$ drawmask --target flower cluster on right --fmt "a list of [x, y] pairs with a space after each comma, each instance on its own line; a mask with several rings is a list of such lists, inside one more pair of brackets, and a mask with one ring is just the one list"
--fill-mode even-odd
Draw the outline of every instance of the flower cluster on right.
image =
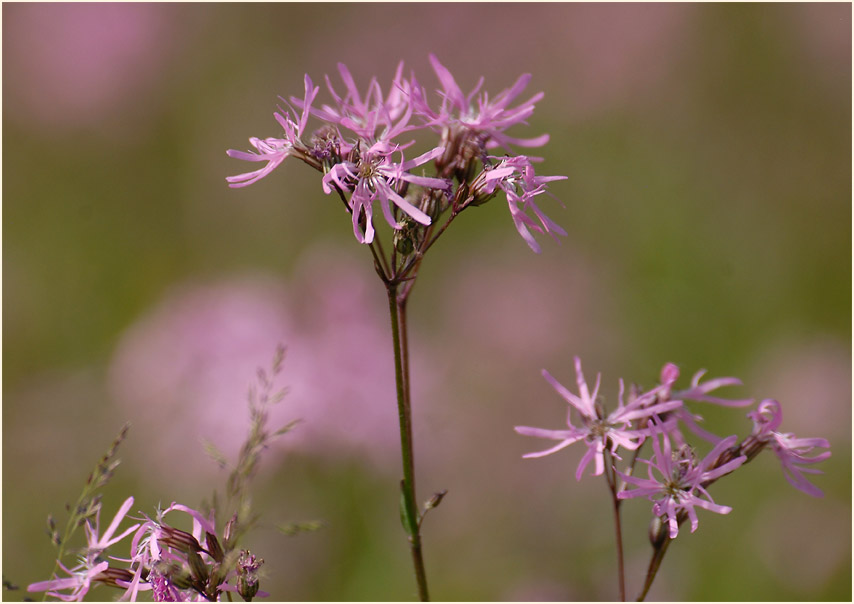
[[[583, 375], [580, 360], [575, 357], [578, 395], [571, 392], [544, 370], [543, 376], [568, 403], [567, 428], [554, 430], [522, 426], [514, 428], [519, 434], [559, 441], [557, 445], [543, 451], [526, 454], [526, 458], [540, 457], [554, 453], [577, 442], [583, 442], [587, 449], [577, 468], [576, 479], [580, 480], [589, 462], [594, 461], [593, 476], [605, 473], [607, 460], [612, 458], [626, 462], [625, 472], [612, 467], [624, 482], [616, 496], [621, 500], [641, 497], [653, 501], [652, 512], [668, 529], [670, 539], [677, 537], [680, 523], [689, 519], [692, 533], [699, 526], [695, 507], [726, 515], [732, 508], [715, 503], [707, 489], [715, 481], [751, 460], [764, 449], [770, 448], [780, 460], [786, 478], [794, 487], [820, 498], [823, 492], [803, 475], [822, 473], [811, 466], [830, 457], [830, 443], [824, 438], [797, 438], [792, 434], [778, 431], [783, 420], [781, 406], [776, 400], [766, 399], [746, 416], [754, 422], [752, 432], [741, 441], [734, 435], [723, 438], [710, 433], [698, 426], [703, 417], [687, 407], [685, 401], [710, 403], [730, 407], [746, 407], [753, 404], [753, 399], [726, 399], [708, 394], [721, 387], [742, 384], [737, 378], [728, 377], [702, 381], [704, 370], [695, 374], [688, 389], [680, 390], [673, 388], [679, 376], [679, 367], [669, 363], [661, 370], [660, 384], [645, 393], [633, 385], [626, 396], [624, 381], [620, 378], [617, 408], [607, 414], [598, 395], [602, 375], [598, 375], [592, 393]], [[704, 458], [698, 459], [685, 437], [682, 427], [714, 445]], [[651, 456], [645, 459], [637, 454], [647, 438], [652, 441]], [[639, 463], [646, 467], [646, 477], [635, 476], [635, 467]], [[636, 452], [626, 461], [619, 453], [624, 450]], [[579, 418], [574, 425], [573, 414]]]

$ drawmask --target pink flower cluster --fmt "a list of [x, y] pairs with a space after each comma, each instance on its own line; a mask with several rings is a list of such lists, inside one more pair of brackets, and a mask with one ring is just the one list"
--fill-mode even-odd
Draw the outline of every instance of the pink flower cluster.
[[[217, 534], [212, 512], [207, 516], [182, 504], [172, 503], [166, 510], [159, 510], [155, 519], [144, 517], [118, 535], [113, 536], [133, 505], [134, 497], [129, 497], [122, 505], [103, 535], [99, 535], [98, 514], [93, 525], [89, 521], [84, 525], [88, 541], [78, 565], [70, 569], [58, 564], [68, 576], [35, 583], [28, 586], [27, 592], [41, 592], [63, 601], [82, 601], [94, 584], [109, 585], [123, 590], [121, 601], [136, 601], [141, 592], [150, 591], [154, 601], [218, 601], [223, 593], [236, 592], [245, 600], [268, 595], [258, 590], [257, 572], [263, 560], [257, 560], [249, 551], [242, 551], [238, 557], [227, 555], [233, 546], [230, 540], [234, 519], [227, 524], [221, 541]], [[183, 512], [192, 518], [192, 532], [183, 531], [168, 524], [163, 520], [166, 514], [173, 511]], [[130, 554], [126, 559], [106, 554], [108, 549], [131, 535]]]
[[[669, 538], [677, 537], [679, 524], [686, 518], [690, 520], [692, 533], [698, 525], [695, 506], [724, 515], [732, 508], [714, 503], [706, 488], [714, 481], [743, 465], [764, 448], [770, 447], [781, 461], [787, 480], [795, 487], [813, 496], [821, 496], [822, 492], [806, 480], [802, 473], [821, 473], [801, 466], [817, 463], [831, 456], [830, 450], [809, 457], [814, 448], [829, 448], [829, 442], [821, 438], [798, 439], [791, 434], [777, 432], [782, 416], [779, 403], [772, 400], [763, 400], [757, 410], [748, 414], [755, 424], [752, 434], [741, 442], [736, 435], [722, 438], [703, 430], [698, 424], [702, 417], [689, 411], [684, 401], [701, 401], [729, 407], [744, 407], [754, 403], [749, 399], [727, 399], [708, 394], [721, 387], [742, 384], [737, 378], [729, 377], [713, 379], [700, 383], [705, 371], [695, 374], [689, 388], [677, 391], [673, 386], [679, 376], [679, 368], [670, 362], [662, 368], [660, 384], [645, 393], [636, 388], [631, 389], [628, 402], [624, 402], [625, 386], [620, 379], [617, 409], [607, 414], [598, 398], [600, 375], [591, 394], [582, 372], [580, 360], [576, 357], [575, 366], [579, 395], [573, 394], [544, 370], [544, 377], [569, 405], [567, 420], [568, 429], [555, 430], [518, 426], [514, 429], [520, 434], [559, 441], [557, 445], [543, 451], [523, 455], [527, 458], [549, 455], [577, 442], [583, 442], [588, 449], [577, 467], [576, 479], [580, 480], [587, 465], [595, 460], [593, 476], [606, 472], [605, 451], [621, 461], [619, 450], [637, 451], [648, 437], [652, 439], [652, 456], [648, 460], [636, 456], [622, 473], [614, 464], [613, 470], [626, 483], [616, 495], [618, 499], [643, 497], [653, 501], [653, 513], [669, 526]], [[680, 422], [696, 435], [714, 443], [714, 448], [699, 462], [679, 429]], [[632, 472], [636, 463], [647, 465], [647, 478], [638, 477]], [[579, 424], [572, 423], [573, 412], [579, 416]], [[679, 444], [674, 451], [671, 440]]]
[[[407, 220], [423, 227], [431, 225], [440, 213], [452, 207], [455, 214], [471, 205], [480, 205], [501, 191], [505, 194], [514, 224], [529, 246], [536, 252], [541, 251], [530, 231], [565, 236], [566, 232], [544, 215], [533, 199], [546, 191], [546, 183], [566, 177], [560, 176], [543, 177], [535, 175], [532, 162], [540, 159], [521, 155], [498, 157], [487, 154], [490, 149], [500, 148], [512, 154], [510, 146], [537, 147], [548, 142], [548, 135], [525, 139], [508, 136], [507, 129], [526, 122], [543, 93], [538, 93], [514, 107], [513, 103], [530, 81], [530, 75], [522, 75], [513, 86], [492, 98], [481, 90], [482, 79], [467, 96], [447, 69], [431, 54], [430, 61], [441, 86], [437, 108], [413, 75], [405, 79], [401, 62], [386, 95], [374, 77], [362, 96], [345, 64], [337, 65], [345, 89], [341, 95], [326, 76], [327, 87], [334, 103], [314, 106], [319, 89], [306, 74], [303, 98], [291, 97], [289, 109], [273, 113], [283, 132], [283, 137], [249, 138], [254, 151], [228, 150], [229, 157], [264, 164], [260, 169], [226, 178], [232, 188], [253, 184], [273, 171], [287, 157], [293, 156], [322, 172], [323, 193], [340, 195], [351, 212], [355, 237], [365, 245], [374, 242], [373, 209], [376, 201], [392, 229], [401, 230]], [[416, 143], [416, 139], [400, 141], [400, 137], [418, 131], [439, 137], [430, 150], [407, 161], [403, 152]], [[433, 161], [436, 176], [417, 175], [413, 170]], [[307, 137], [307, 124], [311, 116], [321, 124]]]

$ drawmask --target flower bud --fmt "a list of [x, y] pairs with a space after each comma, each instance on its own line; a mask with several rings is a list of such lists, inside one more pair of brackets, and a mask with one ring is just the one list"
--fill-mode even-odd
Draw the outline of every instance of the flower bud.
[[423, 227], [409, 216], [404, 216], [398, 223], [393, 235], [393, 243], [397, 252], [405, 256], [411, 254], [420, 244], [423, 240]]
[[316, 131], [312, 136], [310, 141], [311, 147], [310, 154], [325, 165], [329, 166], [341, 161], [340, 141], [337, 132], [330, 126], [325, 126]]
[[206, 584], [209, 576], [209, 569], [200, 555], [196, 552], [189, 552], [187, 555], [188, 563], [190, 567], [191, 574], [195, 582], [202, 585]]
[[650, 522], [649, 529], [649, 536], [650, 542], [654, 549], [659, 549], [669, 534], [669, 526], [664, 522], [660, 516], [654, 515]]
[[265, 560], [257, 558], [248, 550], [242, 550], [238, 559], [237, 572], [238, 576], [237, 581], [237, 588], [238, 592], [246, 601], [250, 601], [257, 593], [259, 589], [259, 582], [257, 572]]
[[61, 535], [57, 529], [55, 520], [52, 515], [48, 515], [47, 521], [48, 527], [47, 533], [50, 538], [52, 543], [57, 547], [61, 545], [62, 541]]
[[184, 553], [197, 553], [203, 549], [195, 537], [191, 534], [165, 524], [160, 526], [160, 531], [159, 540], [166, 545]]
[[661, 373], [660, 378], [661, 383], [671, 385], [678, 379], [680, 372], [678, 366], [672, 363], [667, 363], [662, 369]]
[[394, 245], [397, 252], [405, 256], [411, 254], [414, 250], [414, 245], [412, 239], [406, 229], [403, 229], [395, 231], [393, 238]]
[[425, 503], [425, 510], [432, 509], [438, 507], [448, 491], [446, 489], [439, 492], [434, 493], [429, 500]]
[[206, 536], [207, 551], [210, 555], [217, 563], [221, 563], [224, 558], [223, 550], [218, 541], [215, 535], [208, 533]]
[[223, 533], [224, 544], [223, 544], [225, 551], [231, 551], [234, 547], [237, 533], [238, 523], [238, 514], [235, 512], [231, 518], [226, 524]]
[[134, 575], [129, 570], [115, 567], [109, 567], [92, 578], [92, 581], [97, 582], [116, 587], [119, 587], [117, 581], [132, 582]]

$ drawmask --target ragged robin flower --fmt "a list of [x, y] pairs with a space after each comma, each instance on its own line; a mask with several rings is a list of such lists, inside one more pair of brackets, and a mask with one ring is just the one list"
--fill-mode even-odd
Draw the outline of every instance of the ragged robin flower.
[[[229, 150], [229, 157], [265, 163], [261, 169], [227, 178], [231, 187], [249, 186], [268, 175], [288, 157], [294, 156], [323, 173], [321, 186], [326, 194], [338, 193], [351, 215], [357, 241], [368, 245], [374, 242], [373, 203], [379, 202], [385, 219], [396, 231], [405, 226], [422, 230], [410, 239], [423, 242], [425, 248], [432, 244], [423, 235], [450, 206], [454, 208], [450, 220], [468, 206], [481, 205], [500, 188], [506, 195], [508, 207], [518, 232], [535, 252], [541, 251], [532, 234], [567, 235], [539, 209], [533, 198], [546, 191], [547, 184], [564, 176], [536, 176], [532, 164], [540, 159], [521, 155], [491, 156], [489, 150], [499, 147], [512, 154], [511, 146], [536, 147], [548, 142], [548, 134], [528, 139], [510, 136], [507, 129], [526, 123], [542, 93], [514, 105], [531, 78], [524, 74], [509, 88], [492, 97], [481, 91], [482, 81], [466, 96], [447, 69], [431, 54], [430, 61], [441, 85], [439, 110], [433, 110], [415, 76], [404, 78], [402, 62], [385, 94], [375, 77], [361, 92], [347, 66], [337, 65], [344, 89], [338, 91], [327, 76], [326, 81], [333, 103], [316, 105], [317, 89], [306, 74], [304, 98], [291, 97], [292, 109], [273, 114], [285, 133], [283, 138], [250, 139], [254, 152]], [[402, 135], [418, 131], [422, 137], [438, 134], [438, 140], [420, 139], [428, 151], [411, 160], [392, 161], [393, 154], [401, 153], [420, 140], [398, 140]], [[321, 123], [307, 138], [309, 116]], [[426, 163], [433, 163], [434, 174], [425, 173]], [[501, 181], [491, 181], [502, 173]]]
[[[125, 598], [135, 601], [139, 592], [150, 590], [156, 600], [217, 600], [222, 593], [237, 590], [236, 582], [239, 575], [236, 566], [236, 556], [230, 557], [225, 554], [217, 536], [213, 520], [213, 512], [208, 516], [181, 504], [174, 503], [166, 509], [158, 512], [156, 519], [146, 518], [133, 537], [129, 562], [134, 573], [131, 580], [124, 582], [126, 586]], [[191, 532], [180, 530], [166, 523], [163, 517], [173, 511], [181, 511], [191, 516], [193, 523]], [[257, 595], [267, 595], [256, 590]]]
[[[326, 75], [327, 86], [335, 102], [335, 107], [325, 104], [318, 108], [310, 108], [311, 113], [320, 120], [337, 127], [342, 127], [354, 133], [361, 140], [371, 143], [382, 141], [390, 144], [400, 133], [417, 128], [408, 124], [412, 111], [408, 99], [409, 82], [402, 78], [403, 61], [398, 66], [387, 96], [383, 97], [381, 88], [376, 78], [372, 78], [363, 100], [359, 92], [351, 73], [345, 64], [339, 62], [338, 70], [347, 92], [342, 97], [337, 92]], [[305, 109], [309, 104], [306, 99], [302, 100], [292, 96], [291, 101], [296, 105]]]
[[249, 140], [258, 153], [235, 150], [227, 150], [228, 157], [254, 162], [266, 162], [265, 166], [255, 171], [233, 176], [227, 178], [230, 187], [235, 188], [248, 186], [265, 177], [283, 162], [288, 156], [297, 155], [310, 163], [310, 148], [302, 140], [302, 136], [305, 129], [311, 104], [320, 89], [314, 86], [311, 80], [307, 74], [304, 79], [305, 93], [301, 114], [297, 115], [295, 111], [288, 112], [284, 111], [274, 113], [274, 117], [283, 129], [285, 134], [285, 138], [272, 138], [260, 139], [252, 136]]
[[471, 186], [471, 205], [480, 205], [492, 197], [500, 190], [505, 193], [511, 215], [518, 232], [535, 253], [540, 253], [541, 248], [532, 235], [531, 231], [548, 234], [557, 241], [556, 235], [566, 236], [567, 232], [544, 214], [534, 201], [534, 197], [547, 192], [546, 186], [548, 182], [567, 179], [565, 176], [537, 176], [530, 158], [521, 155], [513, 157], [491, 157], [486, 158], [497, 163], [486, 168], [474, 180]]
[[[65, 578], [57, 578], [28, 585], [27, 592], [46, 591], [47, 595], [65, 601], [80, 601], [89, 591], [94, 582], [116, 584], [116, 577], [125, 577], [124, 573], [110, 572], [118, 569], [111, 569], [108, 561], [103, 559], [102, 554], [109, 548], [122, 540], [138, 528], [138, 524], [131, 526], [115, 537], [118, 527], [129, 511], [134, 501], [133, 497], [129, 497], [122, 504], [104, 533], [100, 535], [100, 509], [96, 512], [94, 525], [88, 519], [84, 526], [88, 545], [79, 557], [77, 565], [69, 569], [58, 560], [57, 565], [69, 576]], [[70, 590], [70, 593], [59, 593], [64, 590]]]
[[780, 404], [776, 400], [766, 399], [761, 402], [756, 410], [747, 415], [754, 421], [753, 439], [770, 446], [781, 463], [786, 480], [794, 487], [812, 496], [822, 497], [823, 493], [819, 488], [809, 482], [803, 474], [822, 474], [820, 470], [803, 466], [821, 462], [829, 458], [832, 453], [828, 450], [809, 457], [815, 448], [830, 448], [830, 442], [823, 438], [796, 438], [794, 434], [776, 431], [782, 422], [782, 412]]
[[[597, 375], [596, 386], [591, 394], [582, 373], [580, 358], [574, 357], [579, 395], [573, 394], [543, 369], [543, 376], [570, 406], [567, 413], [568, 430], [553, 430], [521, 426], [514, 427], [518, 434], [561, 441], [555, 446], [543, 451], [526, 454], [525, 458], [541, 457], [554, 453], [579, 441], [583, 441], [588, 448], [577, 468], [575, 480], [579, 480], [590, 461], [595, 460], [594, 476], [604, 473], [604, 452], [607, 447], [618, 458], [618, 447], [634, 451], [651, 432], [652, 428], [640, 427], [644, 419], [681, 407], [681, 401], [655, 402], [662, 386], [634, 398], [628, 404], [624, 404], [624, 383], [620, 382], [617, 408], [607, 416], [597, 398], [601, 375]], [[581, 419], [581, 425], [577, 426], [572, 423], [572, 409], [578, 413]]]
[[[405, 199], [395, 190], [401, 183], [410, 183], [428, 188], [446, 190], [450, 184], [442, 179], [414, 175], [408, 171], [433, 159], [443, 151], [438, 147], [412, 160], [392, 163], [390, 155], [397, 150], [386, 143], [380, 142], [361, 152], [354, 150], [354, 161], [338, 162], [323, 178], [323, 191], [328, 194], [334, 191], [333, 184], [340, 190], [353, 191], [350, 199], [355, 237], [362, 243], [372, 243], [374, 235], [372, 216], [373, 201], [379, 201], [384, 216], [392, 228], [399, 228], [390, 208], [390, 202], [423, 226], [431, 224], [431, 217]], [[365, 223], [365, 231], [362, 235], [361, 222], [363, 216]]]
[[540, 92], [515, 107], [509, 107], [531, 80], [531, 74], [524, 74], [508, 89], [503, 90], [491, 100], [486, 92], [479, 93], [483, 84], [483, 77], [468, 95], [464, 94], [451, 73], [432, 53], [428, 58], [442, 87], [440, 92], [441, 104], [438, 111], [434, 111], [427, 100], [426, 93], [413, 76], [411, 88], [412, 101], [416, 114], [420, 115], [428, 126], [442, 132], [445, 138], [454, 139], [461, 131], [481, 141], [485, 149], [492, 149], [499, 146], [509, 151], [509, 144], [525, 147], [538, 147], [546, 144], [550, 138], [547, 134], [528, 139], [506, 136], [505, 131], [514, 125], [523, 124], [533, 113], [535, 104], [545, 96]]
[[[751, 405], [755, 399], [733, 399], [710, 395], [711, 392], [723, 387], [742, 385], [741, 379], [733, 377], [724, 377], [701, 381], [707, 370], [697, 371], [693, 376], [689, 388], [682, 390], [675, 389], [674, 385], [680, 375], [679, 367], [672, 363], [668, 363], [661, 369], [660, 382], [664, 388], [659, 395], [660, 400], [678, 399], [684, 401], [704, 402], [726, 407], [742, 407]], [[686, 405], [672, 413], [672, 416], [682, 422], [694, 434], [713, 444], [719, 443], [723, 438], [702, 428], [699, 424], [703, 420], [702, 416], [692, 412]], [[675, 425], [669, 432], [671, 437], [680, 445], [686, 442], [680, 430]]]
[[679, 515], [683, 512], [691, 522], [691, 533], [698, 528], [697, 507], [721, 514], [728, 514], [733, 508], [715, 503], [703, 485], [733, 471], [747, 460], [743, 454], [715, 468], [720, 456], [737, 442], [737, 436], [733, 435], [720, 441], [702, 461], [697, 463], [691, 448], [685, 444], [674, 452], [667, 434], [649, 421], [649, 429], [653, 436], [653, 456], [651, 460], [641, 459], [636, 460], [648, 466], [648, 479], [616, 472], [624, 481], [637, 488], [621, 491], [616, 495], [620, 499], [645, 497], [654, 502], [653, 513], [669, 525], [669, 535], [671, 539], [678, 535]]

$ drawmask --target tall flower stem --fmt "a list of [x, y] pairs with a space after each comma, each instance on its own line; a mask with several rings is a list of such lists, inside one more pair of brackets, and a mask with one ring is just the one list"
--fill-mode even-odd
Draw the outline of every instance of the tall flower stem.
[[619, 585], [620, 601], [626, 602], [624, 560], [621, 529], [620, 505], [621, 501], [617, 496], [618, 489], [616, 472], [613, 463], [613, 458], [607, 446], [605, 450], [606, 468], [605, 474], [612, 496], [616, 541], [616, 546], [618, 562], [618, 579]]
[[400, 429], [403, 476], [401, 483], [401, 520], [408, 536], [420, 601], [429, 601], [428, 589], [421, 548], [420, 523], [420, 513], [416, 503], [411, 409], [409, 380], [406, 309], [406, 298], [398, 296], [398, 286], [393, 283], [386, 283], [394, 346], [397, 395]]

